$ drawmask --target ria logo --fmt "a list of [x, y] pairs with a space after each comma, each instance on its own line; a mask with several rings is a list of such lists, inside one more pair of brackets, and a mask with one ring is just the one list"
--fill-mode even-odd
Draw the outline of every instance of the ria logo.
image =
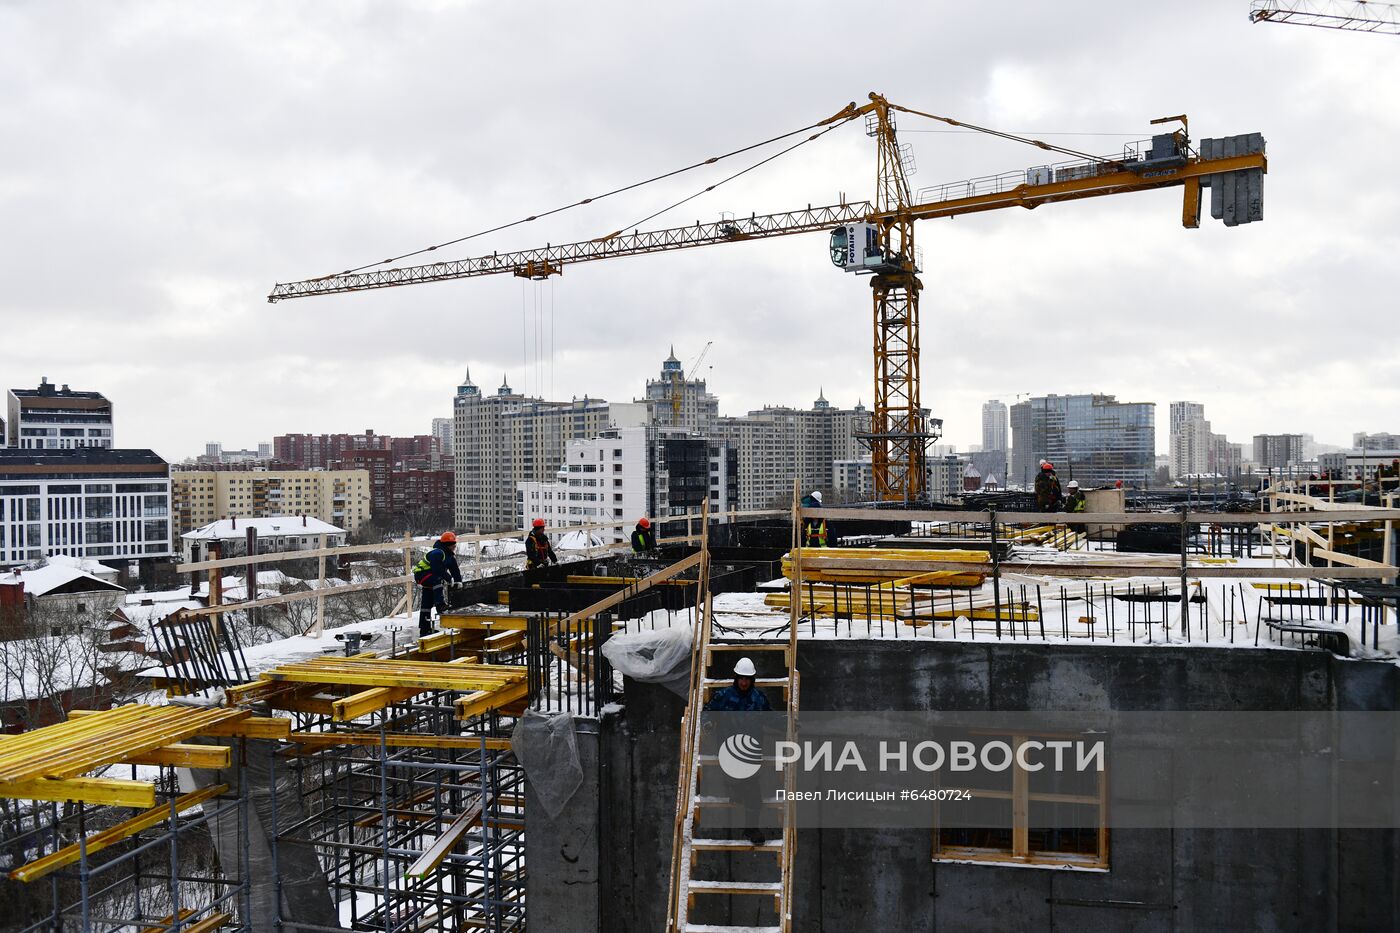
[[752, 736], [744, 733], [737, 733], [728, 737], [719, 748], [717, 756], [721, 769], [728, 777], [739, 780], [751, 778], [760, 771], [762, 760], [762, 749], [758, 740]]

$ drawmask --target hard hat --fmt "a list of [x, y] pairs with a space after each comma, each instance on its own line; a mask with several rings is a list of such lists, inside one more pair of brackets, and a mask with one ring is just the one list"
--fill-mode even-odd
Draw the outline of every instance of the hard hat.
[[1072, 480], [1067, 484], [1068, 488], [1075, 489], [1079, 488], [1080, 484], [1076, 480]]
[[647, 517], [643, 517], [639, 520], [638, 524], [641, 528], [645, 529], [649, 529], [651, 524]]
[[533, 520], [532, 525], [533, 528], [544, 528], [546, 523], [542, 518], [537, 518]]
[[1054, 467], [1052, 463], [1048, 461], [1042, 461], [1042, 470], [1054, 470]]
[[747, 657], [742, 657], [737, 662], [734, 669], [734, 675], [742, 677], [754, 677], [756, 673], [755, 667], [752, 661]]
[[816, 490], [811, 493], [811, 497], [819, 503], [821, 503], [823, 499], [821, 490]]
[[457, 543], [457, 537], [454, 532], [449, 530], [441, 534], [439, 540], [444, 543]]

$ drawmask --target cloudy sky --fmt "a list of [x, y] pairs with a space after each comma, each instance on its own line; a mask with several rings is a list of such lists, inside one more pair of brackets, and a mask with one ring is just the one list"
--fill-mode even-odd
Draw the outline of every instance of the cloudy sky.
[[[1150, 134], [1149, 118], [1187, 112], [1195, 138], [1262, 131], [1270, 159], [1263, 224], [1182, 230], [1178, 189], [923, 223], [923, 396], [955, 445], [978, 443], [983, 399], [1093, 390], [1157, 404], [1161, 451], [1169, 400], [1204, 401], [1215, 428], [1240, 441], [1257, 432], [1311, 432], [1322, 442], [1346, 443], [1353, 431], [1400, 431], [1400, 375], [1394, 289], [1400, 208], [1400, 38], [1247, 22], [1248, 0], [1163, 3], [786, 3], [188, 2], [102, 4], [0, 0], [0, 382], [31, 387], [41, 378], [105, 392], [118, 406], [118, 442], [182, 459], [212, 439], [237, 448], [286, 432], [425, 432], [468, 366], [481, 385], [626, 400], [638, 394], [673, 342], [685, 361], [714, 341], [703, 369], [727, 414], [825, 396], [844, 407], [871, 396], [870, 310], [867, 283], [832, 269], [821, 234], [581, 265], [545, 285], [501, 277], [268, 304], [270, 285], [354, 267], [524, 217], [812, 123], [875, 90], [910, 106], [1103, 154]], [[653, 221], [659, 227], [871, 196], [874, 144], [854, 124]], [[591, 237], [627, 226], [748, 163], [736, 161], [460, 246], [440, 259]], [[898, 127], [915, 152], [915, 188], [1044, 163], [1040, 151], [910, 118]]]

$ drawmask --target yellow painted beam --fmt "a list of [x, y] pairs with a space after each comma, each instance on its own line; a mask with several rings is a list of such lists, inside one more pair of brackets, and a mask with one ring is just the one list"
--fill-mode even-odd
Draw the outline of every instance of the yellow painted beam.
[[231, 759], [231, 749], [223, 746], [177, 743], [125, 758], [124, 763], [168, 766], [217, 770], [230, 767]]
[[15, 799], [89, 803], [101, 805], [138, 808], [149, 808], [155, 805], [155, 786], [148, 782], [102, 778], [74, 777], [63, 779], [51, 779], [43, 778], [26, 781], [0, 783], [0, 796]]
[[444, 629], [489, 630], [495, 631], [506, 630], [526, 631], [530, 617], [517, 614], [459, 614], [450, 612], [441, 616], [440, 623]]
[[[169, 819], [171, 807], [163, 804], [88, 837], [85, 844], [89, 856]], [[83, 849], [76, 842], [9, 872], [10, 879], [28, 883], [43, 877], [55, 870], [80, 861]], [[180, 796], [174, 802], [175, 811], [179, 813], [217, 797], [229, 790], [228, 785], [219, 784]]]
[[520, 683], [460, 699], [456, 703], [456, 719], [468, 719], [511, 704], [528, 696], [528, 684]]

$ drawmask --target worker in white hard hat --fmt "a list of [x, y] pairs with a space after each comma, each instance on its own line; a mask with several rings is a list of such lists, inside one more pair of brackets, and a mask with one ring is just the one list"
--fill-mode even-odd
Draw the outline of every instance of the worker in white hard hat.
[[[733, 667], [734, 684], [718, 691], [705, 707], [706, 712], [728, 713], [737, 712], [770, 712], [772, 709], [764, 692], [756, 686], [756, 670], [751, 658], [741, 657]], [[744, 834], [753, 845], [763, 845], [770, 834], [760, 824], [768, 774], [760, 768], [759, 773], [744, 779], [730, 779], [727, 793], [741, 811]], [[763, 733], [763, 728], [740, 728], [732, 721], [726, 721], [724, 731], [732, 735], [740, 730], [752, 739], [753, 733]]]
[[[803, 519], [802, 532], [802, 547], [827, 547], [827, 525], [825, 519], [809, 517]], [[823, 504], [822, 494], [820, 490], [814, 490], [802, 499], [801, 504], [802, 508], [809, 509], [821, 508]]]
[[771, 711], [772, 707], [763, 691], [755, 687], [756, 668], [749, 657], [740, 657], [733, 670], [734, 676], [734, 684], [717, 692], [705, 707], [706, 712], [730, 712]]
[[1068, 484], [1069, 495], [1065, 501], [1064, 506], [1064, 510], [1068, 512], [1083, 512], [1086, 508], [1086, 499], [1077, 480], [1071, 480]]

